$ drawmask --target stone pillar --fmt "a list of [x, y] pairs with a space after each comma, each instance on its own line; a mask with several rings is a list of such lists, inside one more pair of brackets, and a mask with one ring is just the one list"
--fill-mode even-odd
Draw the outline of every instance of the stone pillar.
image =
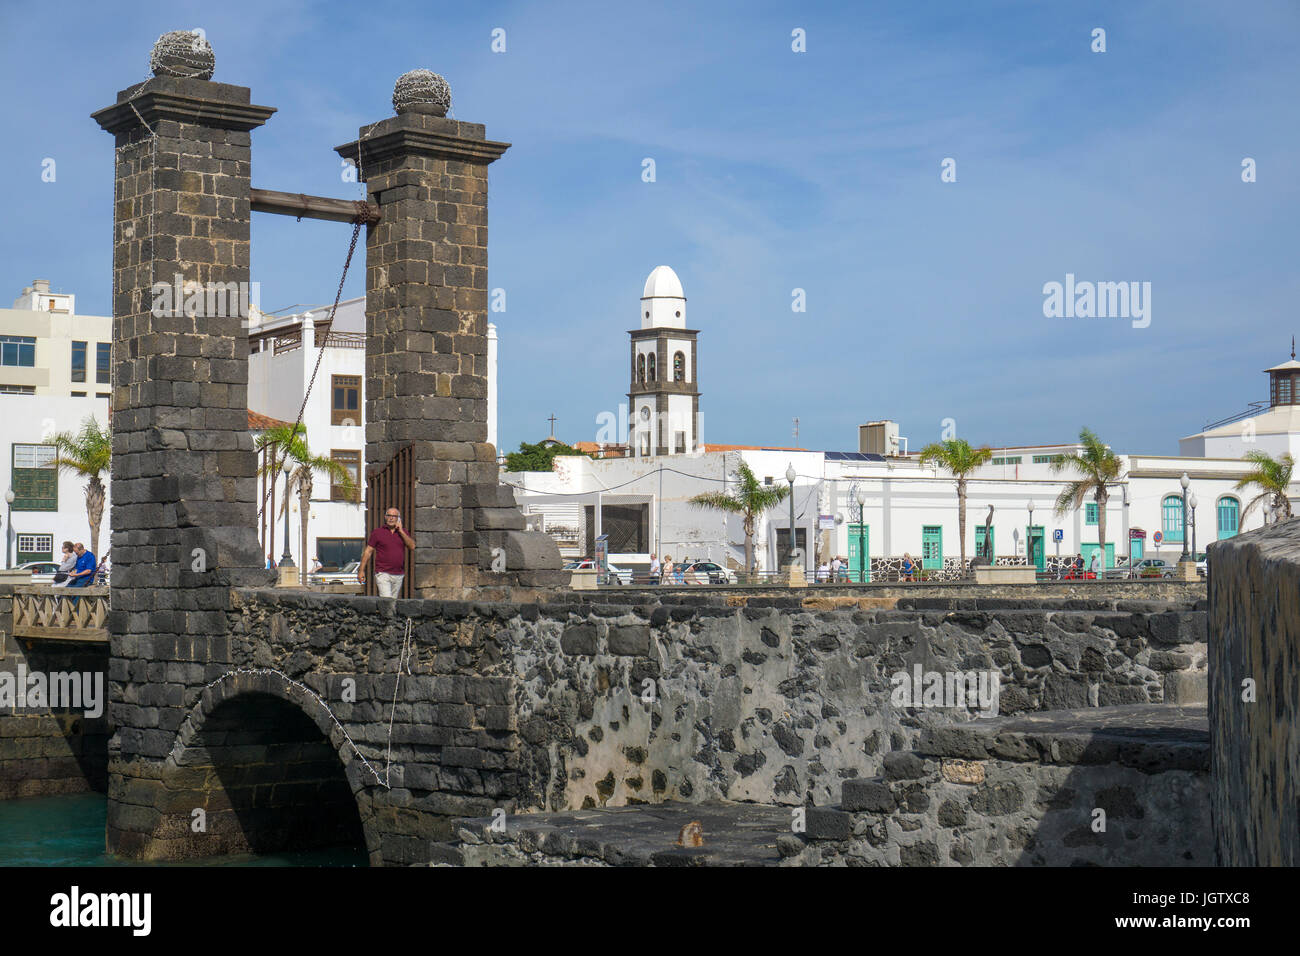
[[488, 393], [487, 284], [487, 169], [510, 145], [486, 140], [484, 125], [447, 119], [450, 91], [442, 78], [427, 71], [414, 71], [399, 78], [394, 95], [395, 116], [363, 128], [358, 140], [336, 148], [340, 156], [354, 163], [382, 217], [367, 232], [366, 476], [383, 468], [403, 446], [415, 445], [415, 514], [410, 522], [416, 543], [415, 585], [418, 596], [454, 596], [496, 588], [551, 586], [562, 583], [558, 549], [547, 535], [526, 532], [511, 489], [499, 484], [495, 449], [487, 440]]
[[1300, 520], [1288, 520], [1209, 545], [1208, 608], [1208, 712], [1211, 749], [1211, 812], [1219, 867], [1300, 866], [1300, 652]]
[[[92, 115], [115, 139], [111, 543], [112, 561], [110, 713], [117, 730], [110, 745], [109, 848], [129, 855], [141, 851], [161, 821], [151, 794], [184, 714], [182, 700], [193, 699], [214, 670], [225, 671], [230, 659], [227, 619], [231, 587], [267, 583], [256, 531], [257, 461], [248, 429], [246, 299], [249, 278], [250, 134], [275, 111], [251, 104], [248, 88], [211, 82], [211, 48], [194, 34], [166, 34], [154, 49], [155, 77], [118, 93], [115, 104]], [[207, 69], [190, 68], [205, 54]]]

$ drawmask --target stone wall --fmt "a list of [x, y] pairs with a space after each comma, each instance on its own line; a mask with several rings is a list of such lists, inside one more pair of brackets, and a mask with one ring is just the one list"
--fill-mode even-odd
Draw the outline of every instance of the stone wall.
[[[1095, 711], [1058, 712], [974, 722], [925, 732], [916, 751], [887, 753], [880, 777], [846, 779], [839, 806], [787, 808], [739, 803], [683, 804], [530, 814], [456, 821], [455, 839], [433, 849], [432, 862], [474, 866], [526, 865], [669, 866], [1194, 866], [1209, 863], [1214, 853], [1209, 823], [1209, 744], [1204, 707], [1139, 705]], [[702, 843], [683, 847], [678, 835], [689, 822], [701, 830]]]
[[1213, 565], [1209, 596], [1209, 626], [1212, 633], [1209, 708], [1213, 748], [1213, 814], [1219, 864], [1227, 866], [1300, 866], [1300, 521], [1292, 520], [1210, 545]]
[[25, 641], [13, 637], [11, 587], [0, 584], [0, 680], [15, 691], [20, 677], [27, 678], [34, 674], [99, 674], [101, 682], [100, 716], [88, 717], [85, 709], [26, 704], [22, 707], [0, 705], [0, 799], [107, 790], [107, 755], [109, 734], [107, 668], [108, 650], [106, 645], [73, 645], [56, 641]]
[[[806, 610], [793, 599], [754, 599], [741, 608], [702, 596], [681, 597], [681, 603], [503, 605], [366, 599], [246, 590], [232, 619], [233, 656], [300, 680], [322, 696], [369, 755], [383, 753], [390, 711], [394, 715], [393, 772], [407, 791], [439, 791], [444, 799], [535, 809], [721, 799], [799, 804], [835, 802], [843, 778], [876, 773], [885, 754], [910, 748], [925, 728], [976, 718], [971, 710], [893, 706], [890, 676], [919, 664], [927, 671], [996, 669], [1001, 676], [1001, 713], [1167, 701], [1188, 689], [1204, 666], [1204, 612], [1180, 605], [1110, 602], [1065, 611], [990, 600], [958, 612], [917, 599], [890, 610]], [[390, 704], [408, 617], [412, 639], [396, 705]], [[357, 702], [336, 705], [344, 675], [356, 680]]]

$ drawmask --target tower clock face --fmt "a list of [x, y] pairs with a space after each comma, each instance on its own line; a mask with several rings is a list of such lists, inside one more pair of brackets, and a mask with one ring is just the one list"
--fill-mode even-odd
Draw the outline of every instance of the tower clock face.
[[642, 420], [649, 420], [650, 416], [650, 410], [647, 406], [643, 406], [640, 413]]

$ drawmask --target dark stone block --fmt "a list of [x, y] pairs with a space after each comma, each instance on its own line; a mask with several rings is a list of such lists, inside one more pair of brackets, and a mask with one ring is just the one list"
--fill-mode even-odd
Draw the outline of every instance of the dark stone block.
[[887, 778], [895, 780], [914, 779], [924, 776], [925, 772], [924, 761], [914, 753], [907, 751], [892, 751], [884, 755], [883, 762], [884, 773]]
[[598, 643], [595, 625], [588, 624], [574, 626], [566, 630], [561, 638], [561, 647], [564, 653], [587, 656], [593, 656], [597, 653]]
[[805, 840], [847, 840], [852, 834], [852, 819], [849, 813], [830, 808], [808, 807], [805, 816]]
[[896, 800], [888, 785], [878, 779], [855, 779], [844, 781], [841, 793], [841, 805], [845, 811], [857, 812], [888, 813], [896, 807]]
[[648, 626], [635, 626], [610, 627], [608, 641], [610, 653], [617, 655], [628, 656], [635, 655], [644, 656], [649, 654], [651, 645], [650, 632]]

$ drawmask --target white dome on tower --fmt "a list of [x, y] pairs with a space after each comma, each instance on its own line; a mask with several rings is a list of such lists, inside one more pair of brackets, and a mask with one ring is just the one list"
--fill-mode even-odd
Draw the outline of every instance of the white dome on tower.
[[641, 328], [661, 327], [685, 328], [685, 309], [686, 301], [680, 280], [672, 268], [666, 265], [660, 265], [651, 272], [646, 281], [641, 302]]
[[674, 270], [666, 265], [659, 265], [652, 271], [646, 281], [642, 298], [662, 297], [679, 298], [684, 298], [684, 292], [680, 281]]

